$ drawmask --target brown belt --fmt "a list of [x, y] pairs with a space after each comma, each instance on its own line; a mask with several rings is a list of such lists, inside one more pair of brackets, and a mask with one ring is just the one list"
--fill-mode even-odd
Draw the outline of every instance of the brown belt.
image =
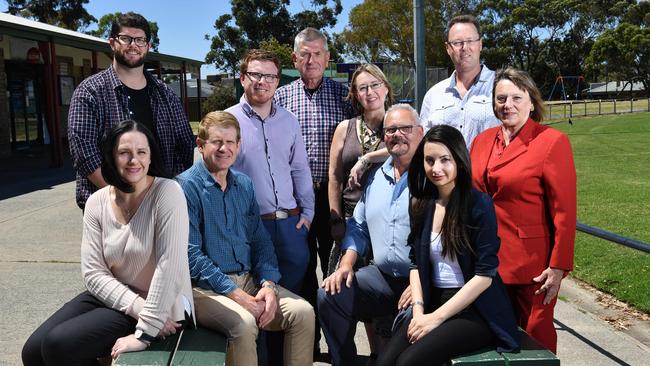
[[301, 213], [301, 209], [297, 207], [296, 208], [290, 209], [283, 209], [270, 213], [260, 215], [263, 220], [278, 220], [285, 219], [289, 217], [297, 216]]

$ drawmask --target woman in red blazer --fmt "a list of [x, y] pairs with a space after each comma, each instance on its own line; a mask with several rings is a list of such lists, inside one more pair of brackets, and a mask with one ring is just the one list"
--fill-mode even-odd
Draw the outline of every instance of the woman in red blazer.
[[493, 91], [493, 108], [496, 116], [502, 121], [502, 125], [486, 130], [474, 139], [471, 150], [473, 178], [475, 187], [481, 191], [489, 193], [495, 205], [501, 246], [498, 254], [500, 262], [499, 272], [506, 286], [517, 315], [519, 325], [551, 351], [556, 352], [557, 337], [553, 323], [553, 312], [562, 279], [572, 270], [576, 221], [576, 175], [571, 146], [566, 135], [541, 124], [543, 113], [543, 102], [539, 91], [527, 73], [513, 68], [508, 68], [497, 73]]

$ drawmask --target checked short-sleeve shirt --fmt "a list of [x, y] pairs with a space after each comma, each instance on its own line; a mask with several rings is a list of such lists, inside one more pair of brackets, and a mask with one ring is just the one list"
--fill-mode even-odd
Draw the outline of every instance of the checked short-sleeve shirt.
[[313, 94], [309, 93], [302, 79], [298, 79], [278, 89], [274, 97], [276, 103], [293, 113], [297, 118], [300, 124], [312, 175], [314, 182], [322, 182], [328, 180], [328, 175], [330, 148], [335, 129], [341, 121], [353, 117], [353, 109], [350, 103], [344, 100], [348, 93], [348, 87], [329, 78], [323, 78], [321, 85]]
[[[78, 206], [83, 208], [87, 199], [98, 188], [86, 178], [101, 165], [100, 143], [103, 133], [121, 121], [133, 118], [132, 112], [129, 108], [129, 97], [125, 87], [119, 79], [113, 68], [109, 68], [89, 77], [80, 83], [75, 90], [71, 101], [68, 119], [68, 137], [71, 156], [76, 173], [76, 198]], [[169, 174], [176, 175], [191, 167], [193, 160], [194, 138], [186, 115], [178, 98], [169, 87], [144, 70], [153, 118], [154, 132], [160, 147], [164, 166]]]

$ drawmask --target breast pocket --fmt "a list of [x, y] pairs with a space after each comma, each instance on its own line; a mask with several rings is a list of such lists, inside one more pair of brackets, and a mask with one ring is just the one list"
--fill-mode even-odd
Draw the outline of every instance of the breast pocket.
[[456, 108], [454, 108], [455, 105], [451, 102], [447, 102], [442, 104], [435, 107], [432, 111], [428, 121], [427, 120], [429, 128], [434, 125], [442, 124], [446, 124], [454, 126], [456, 122], [454, 116], [456, 113]]
[[488, 97], [482, 96], [473, 98], [471, 102], [472, 106], [471, 111], [471, 118], [474, 120], [486, 120], [492, 118], [494, 118], [494, 114], [492, 106], [492, 101]]

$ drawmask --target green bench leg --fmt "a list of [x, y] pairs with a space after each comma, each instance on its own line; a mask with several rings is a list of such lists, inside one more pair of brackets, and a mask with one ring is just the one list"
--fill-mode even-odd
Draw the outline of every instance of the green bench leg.
[[148, 347], [146, 351], [136, 352], [131, 352], [120, 354], [117, 359], [113, 362], [113, 366], [168, 366], [178, 342], [179, 338], [178, 334], [172, 336], [157, 340]]
[[225, 365], [225, 361], [227, 348], [227, 339], [221, 334], [205, 328], [199, 328], [195, 329], [188, 329], [184, 330], [176, 351], [169, 366], [210, 366]]

